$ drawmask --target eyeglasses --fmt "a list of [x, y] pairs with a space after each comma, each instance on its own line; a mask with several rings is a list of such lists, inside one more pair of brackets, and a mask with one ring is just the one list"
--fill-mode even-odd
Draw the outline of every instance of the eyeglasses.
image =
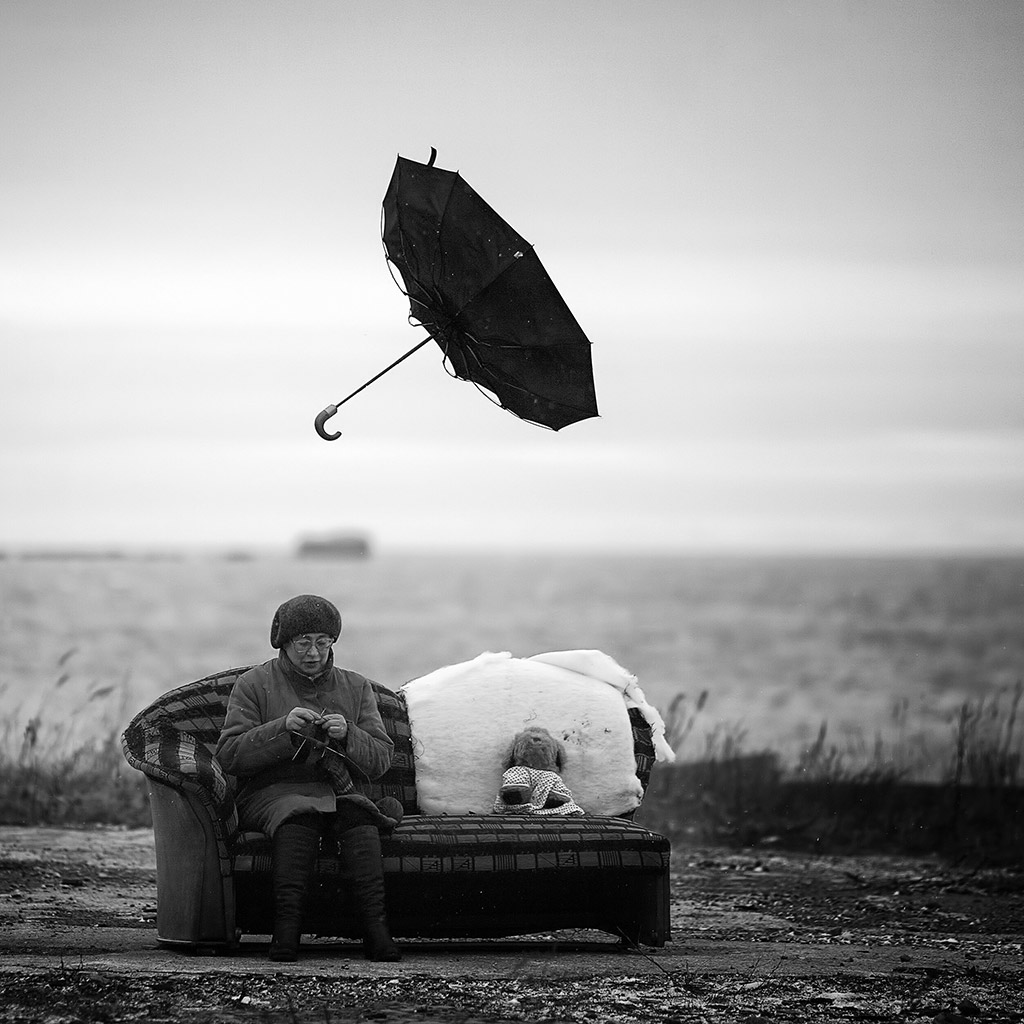
[[318, 652], [323, 653], [329, 650], [336, 641], [329, 637], [325, 637], [315, 640], [308, 637], [296, 637], [290, 641], [292, 645], [298, 653], [305, 653], [309, 651], [311, 647], [315, 646]]

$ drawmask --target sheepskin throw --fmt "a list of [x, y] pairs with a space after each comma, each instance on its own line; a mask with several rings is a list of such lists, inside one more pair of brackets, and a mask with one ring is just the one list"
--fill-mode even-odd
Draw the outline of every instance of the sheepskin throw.
[[652, 726], [659, 761], [673, 756], [664, 739], [664, 725], [656, 710], [647, 703], [634, 678], [601, 651], [555, 652], [521, 660], [508, 653], [484, 653], [469, 662], [448, 666], [406, 684], [402, 689], [409, 712], [419, 804], [425, 814], [491, 813], [504, 769], [503, 760], [514, 734], [528, 725], [545, 727], [564, 744], [566, 757], [562, 776], [577, 805], [590, 815], [617, 815], [636, 809], [644, 793], [637, 777], [628, 707], [639, 707]]

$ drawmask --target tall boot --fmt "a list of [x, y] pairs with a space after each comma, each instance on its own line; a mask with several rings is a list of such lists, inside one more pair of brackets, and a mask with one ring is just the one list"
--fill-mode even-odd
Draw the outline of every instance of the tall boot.
[[303, 911], [310, 879], [314, 871], [319, 843], [318, 817], [314, 814], [302, 814], [289, 819], [280, 825], [272, 837], [272, 869], [274, 900], [274, 929], [269, 954], [271, 961], [297, 961], [302, 928]]
[[385, 915], [385, 894], [379, 833], [376, 825], [358, 825], [340, 832], [338, 839], [340, 859], [343, 876], [348, 885], [362, 925], [364, 953], [367, 960], [394, 962], [401, 959], [401, 953], [391, 937]]

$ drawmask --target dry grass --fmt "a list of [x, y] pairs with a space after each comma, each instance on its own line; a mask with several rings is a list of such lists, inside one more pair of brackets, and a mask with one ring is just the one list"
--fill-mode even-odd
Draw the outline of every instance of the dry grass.
[[[74, 678], [70, 667], [75, 651], [71, 648], [58, 661], [59, 674], [53, 684], [39, 696], [34, 712], [7, 720], [0, 738], [0, 824], [47, 825], [122, 824], [131, 826], [149, 824], [150, 818], [142, 775], [128, 767], [121, 750], [119, 721], [123, 719], [127, 687], [92, 683], [83, 689]], [[79, 737], [76, 722], [84, 710], [95, 711], [98, 704], [104, 725], [97, 736]], [[61, 713], [49, 713], [59, 706]]]
[[949, 718], [946, 744], [921, 745], [909, 727], [907, 702], [894, 705], [891, 734], [837, 743], [830, 740], [826, 721], [793, 764], [787, 764], [772, 750], [746, 750], [746, 733], [739, 724], [716, 723], [704, 731], [704, 751], [685, 760], [706, 695], [691, 702], [682, 695], [673, 702], [666, 717], [667, 737], [682, 760], [656, 769], [640, 816], [645, 824], [684, 842], [733, 842], [745, 845], [764, 843], [823, 849], [877, 849], [976, 856], [986, 860], [1017, 858], [1024, 838], [1024, 784], [1021, 776], [1024, 734], [1019, 721], [1024, 682], [966, 702]]
[[19, 757], [0, 756], [0, 824], [53, 825], [120, 824], [128, 826], [144, 826], [151, 823], [143, 776], [128, 767], [121, 752], [119, 734], [112, 732], [99, 742], [80, 746], [67, 753], [44, 755], [38, 752], [27, 736]]

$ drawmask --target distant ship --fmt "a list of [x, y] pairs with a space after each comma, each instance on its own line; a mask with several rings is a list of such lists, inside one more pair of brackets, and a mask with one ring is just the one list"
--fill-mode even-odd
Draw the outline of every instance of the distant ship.
[[298, 557], [321, 558], [368, 558], [371, 553], [370, 542], [366, 536], [352, 533], [341, 533], [307, 537], [301, 539], [297, 551]]

